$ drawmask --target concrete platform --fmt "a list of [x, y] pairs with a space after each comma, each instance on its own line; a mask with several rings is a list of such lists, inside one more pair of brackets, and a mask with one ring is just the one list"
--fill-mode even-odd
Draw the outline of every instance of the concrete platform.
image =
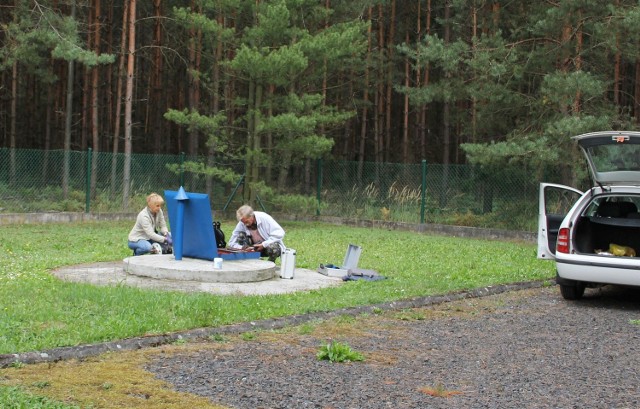
[[[279, 279], [279, 267], [275, 266], [276, 275], [264, 281], [223, 283], [171, 278], [154, 278], [150, 276], [131, 274], [126, 271], [124, 261], [116, 261], [114, 262], [107, 262], [68, 266], [50, 271], [54, 276], [62, 280], [101, 286], [128, 286], [140, 288], [170, 291], [195, 292], [202, 292], [219, 295], [265, 295], [280, 294], [316, 290], [329, 287], [337, 286], [345, 282], [341, 278], [329, 277], [312, 270], [300, 268], [296, 268], [293, 279]], [[182, 259], [188, 263], [195, 259]], [[223, 267], [230, 262], [224, 261]], [[161, 257], [157, 255], [148, 257]]]
[[274, 262], [259, 259], [237, 260], [224, 260], [221, 269], [215, 269], [213, 261], [183, 257], [182, 260], [176, 260], [173, 254], [151, 255], [152, 254], [125, 258], [123, 261], [125, 273], [157, 279], [193, 281], [212, 283], [245, 283], [262, 281], [272, 279], [279, 275], [279, 270]]

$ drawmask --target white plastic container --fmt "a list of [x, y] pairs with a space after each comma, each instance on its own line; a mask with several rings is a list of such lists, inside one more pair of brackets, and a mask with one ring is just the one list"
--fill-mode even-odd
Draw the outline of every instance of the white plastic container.
[[221, 258], [214, 258], [214, 263], [213, 268], [216, 269], [222, 269], [223, 261], [223, 259]]
[[294, 249], [286, 248], [281, 251], [281, 256], [280, 277], [284, 279], [293, 279], [294, 277], [296, 258], [296, 250]]

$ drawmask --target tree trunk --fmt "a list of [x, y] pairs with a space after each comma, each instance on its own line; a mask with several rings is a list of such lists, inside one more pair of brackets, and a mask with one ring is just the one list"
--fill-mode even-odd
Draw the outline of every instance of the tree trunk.
[[[114, 105], [113, 100], [114, 94], [113, 89], [113, 85], [114, 65], [110, 65], [104, 68], [105, 73], [103, 81], [104, 83], [102, 95], [102, 105], [104, 108], [101, 113], [100, 120], [103, 136], [101, 140], [102, 145], [101, 152], [108, 152], [112, 149], [113, 139], [113, 121], [112, 123]], [[114, 40], [114, 30], [110, 28], [114, 26], [114, 0], [107, 0], [106, 7], [107, 12], [103, 26], [106, 28], [106, 36], [104, 48], [107, 54], [115, 55], [113, 44]], [[117, 53], [122, 54], [122, 48]]]
[[377, 47], [379, 59], [376, 65], [375, 74], [374, 118], [373, 122], [374, 128], [374, 162], [383, 162], [384, 138], [383, 132], [384, 130], [385, 94], [386, 72], [384, 67], [385, 63], [385, 19], [382, 5], [378, 5], [378, 32]]
[[[559, 64], [560, 64], [559, 70], [564, 73], [568, 73], [571, 65], [572, 57], [568, 52], [563, 52], [561, 55]], [[570, 40], [573, 28], [569, 22], [565, 22], [565, 24], [563, 27], [561, 37], [560, 44], [567, 44]], [[565, 115], [569, 114], [568, 113], [568, 107], [563, 104], [559, 108], [560, 112]]]
[[[475, 96], [471, 98], [471, 107], [470, 111], [471, 117], [471, 140], [474, 144], [476, 142], [477, 126], [477, 101]], [[477, 48], [475, 40], [477, 37], [477, 32], [478, 26], [477, 17], [478, 11], [474, 4], [472, 7], [472, 55], [475, 56], [477, 52]], [[471, 79], [475, 81], [475, 78]]]
[[[99, 79], [100, 71], [98, 63], [92, 69], [91, 94], [91, 123], [92, 145], [93, 148], [91, 166], [90, 198], [96, 199], [96, 190], [98, 162], [97, 157], [100, 149], [99, 142], [99, 117], [98, 113], [99, 103]], [[93, 26], [94, 30], [93, 42], [94, 44], [93, 48], [96, 55], [100, 55], [101, 27], [101, 5], [100, 0], [94, 0]]]
[[257, 193], [254, 185], [259, 179], [259, 163], [257, 158], [257, 154], [261, 149], [261, 138], [258, 132], [260, 118], [259, 114], [262, 102], [263, 92], [263, 86], [255, 82], [255, 80], [251, 80], [253, 91], [253, 99], [250, 91], [249, 104], [249, 110], [253, 112], [250, 115], [250, 126], [248, 129], [250, 140], [247, 147], [250, 151], [249, 153], [247, 175], [245, 179], [248, 190], [248, 202], [253, 205], [257, 202]]
[[162, 124], [164, 111], [163, 84], [163, 60], [162, 56], [163, 38], [163, 28], [162, 4], [161, 0], [153, 0], [155, 13], [154, 40], [155, 47], [153, 56], [154, 64], [151, 83], [152, 89], [152, 101], [147, 105], [152, 107], [152, 111], [151, 118], [152, 122], [151, 126], [154, 144], [154, 153], [161, 153], [162, 144], [164, 137]]
[[[369, 65], [371, 60], [372, 44], [372, 37], [371, 24], [368, 29], [368, 45], [366, 61], [364, 84], [363, 85], [364, 90], [363, 93], [363, 103], [360, 134], [359, 147], [357, 176], [357, 180], [361, 181], [364, 163], [367, 128], [369, 96], [369, 78], [370, 72]], [[368, 10], [368, 15], [369, 21], [372, 21], [372, 7], [370, 6]]]
[[125, 141], [124, 158], [123, 181], [123, 201], [122, 205], [124, 210], [128, 209], [130, 181], [132, 142], [132, 115], [134, 75], [135, 69], [135, 33], [136, 11], [136, 0], [129, 0], [129, 5], [128, 32], [129, 36], [128, 41], [127, 72], [125, 98], [125, 122], [124, 135]]
[[[442, 173], [442, 183], [440, 191], [440, 197], [439, 202], [441, 207], [445, 207], [447, 202], [446, 193], [448, 189], [449, 163], [450, 159], [450, 101], [445, 99], [443, 104], [442, 125], [443, 148], [442, 155], [442, 162], [443, 166]], [[444, 41], [445, 47], [449, 44], [451, 40], [450, 11], [451, 5], [449, 0], [445, 0], [444, 23]], [[450, 73], [445, 75], [449, 77]]]
[[256, 88], [256, 84], [253, 79], [249, 79], [247, 102], [247, 132], [246, 155], [244, 177], [244, 182], [243, 199], [245, 199], [248, 194], [250, 204], [254, 204], [251, 201], [251, 177], [255, 159], [255, 155], [251, 152], [254, 145], [254, 139], [256, 138], [255, 131], [255, 125], [256, 115], [255, 111]]
[[10, 169], [9, 182], [10, 186], [14, 186], [16, 183], [16, 132], [17, 110], [18, 84], [18, 64], [15, 60], [12, 65], [11, 90], [10, 117], [10, 133], [9, 137], [10, 141], [9, 145], [10, 149]]
[[[356, 145], [355, 136], [353, 131], [354, 125], [353, 127], [354, 119], [349, 119], [345, 125], [343, 134], [342, 157], [343, 160], [354, 160], [351, 156], [354, 150]], [[356, 75], [353, 69], [349, 69], [349, 78], [347, 82], [348, 86], [348, 96], [354, 95], [354, 83]]]
[[[63, 196], [65, 200], [69, 197], [70, 160], [71, 139], [73, 108], [73, 97], [75, 69], [75, 64], [73, 59], [70, 59], [67, 64], [67, 78], [66, 101], [65, 118], [64, 141], [63, 179], [62, 184], [63, 192]], [[71, 17], [74, 21], [76, 17], [76, 0], [71, 0]]]
[[[575, 66], [573, 71], [580, 71], [582, 67], [582, 56], [581, 58], [583, 42], [582, 29], [581, 24], [576, 30], [575, 36], [576, 40], [576, 48], [574, 62]], [[575, 99], [572, 110], [574, 116], [579, 116], [581, 109], [581, 90], [577, 89]], [[578, 11], [578, 17], [580, 21], [582, 15], [581, 11]], [[575, 183], [570, 185], [575, 187]], [[619, 69], [619, 66], [615, 68]]]
[[[91, 89], [92, 85], [91, 80], [92, 82], [91, 68], [86, 65], [83, 68], [82, 82], [83, 82], [82, 88], [81, 119], [81, 130], [80, 134], [81, 140], [80, 142], [82, 151], [86, 151], [88, 147], [88, 136], [92, 111], [91, 109], [92, 97]], [[86, 46], [87, 50], [92, 50], [94, 45], [92, 40], [94, 32], [89, 28], [87, 36]], [[89, 8], [89, 16], [88, 20], [90, 26], [93, 22], [95, 9], [92, 7]]]
[[[273, 147], [273, 134], [270, 130], [266, 132], [265, 138], [266, 140], [266, 151], [268, 154], [270, 156], [274, 154]], [[265, 165], [264, 176], [265, 181], [268, 185], [272, 180], [272, 161], [268, 161]], [[274, 97], [275, 89], [275, 85], [271, 84], [268, 87], [267, 94], [268, 92], [267, 99], [269, 101], [273, 101]], [[273, 115], [273, 105], [269, 104], [267, 111], [267, 118], [271, 118]], [[292, 94], [295, 90], [293, 86], [289, 89]]]
[[385, 142], [384, 151], [384, 161], [386, 162], [390, 161], [391, 154], [392, 138], [391, 126], [392, 120], [392, 99], [394, 83], [394, 76], [393, 74], [395, 69], [394, 58], [395, 43], [396, 19], [396, 0], [391, 0], [391, 17], [389, 22], [390, 26], [388, 41], [386, 48], [388, 54], [387, 61], [388, 59], [386, 81], [385, 119], [384, 138]]
[[[403, 127], [402, 132], [402, 163], [409, 163], [409, 100], [408, 93], [405, 93], [404, 96]], [[408, 57], [405, 57], [405, 87], [410, 87], [410, 63]], [[406, 31], [405, 40], [406, 44], [409, 44], [409, 33], [410, 32]]]
[[[620, 105], [621, 71], [621, 62], [622, 58], [620, 50], [620, 38], [617, 32], [615, 38], [616, 44], [614, 58], [614, 73], [613, 84], [613, 101], [616, 106]], [[615, 3], [616, 8], [618, 8], [620, 4], [619, 0], [616, 0]]]
[[52, 112], [54, 108], [53, 100], [54, 98], [54, 85], [52, 84], [47, 85], [46, 107], [45, 130], [44, 151], [44, 155], [42, 167], [42, 183], [46, 182], [48, 173], [49, 159], [49, 154], [51, 143], [51, 136]]
[[122, 84], [125, 73], [125, 66], [126, 54], [125, 52], [128, 29], [129, 9], [129, 2], [124, 0], [123, 9], [122, 34], [120, 48], [122, 50], [119, 57], [116, 85], [116, 106], [114, 116], [114, 123], [113, 130], [114, 134], [113, 139], [111, 171], [111, 184], [112, 200], [114, 197], [116, 190], [117, 169], [121, 123], [122, 101]]
[[[328, 73], [327, 58], [323, 58], [322, 79], [321, 91], [322, 95], [322, 105], [323, 111], [327, 104], [328, 77]], [[329, 12], [331, 9], [330, 0], [325, 0], [325, 9]], [[325, 21], [324, 28], [326, 30], [328, 30], [330, 26], [328, 17]], [[325, 127], [323, 123], [319, 131], [321, 135], [325, 135]], [[328, 13], [327, 16], [330, 14]]]
[[[212, 89], [213, 89], [211, 105], [212, 105], [212, 114], [215, 115], [219, 114], [221, 103], [220, 92], [219, 92], [221, 85], [221, 68], [220, 64], [223, 54], [223, 43], [221, 39], [217, 39], [216, 43], [215, 52], [212, 69]], [[208, 146], [207, 166], [211, 167], [215, 165], [216, 150], [217, 146], [211, 141], [209, 141]], [[213, 178], [207, 174], [205, 183], [206, 185], [205, 189], [212, 199], [213, 201]], [[224, 24], [224, 19], [219, 16], [217, 20], [219, 24], [222, 28]]]
[[[427, 152], [427, 132], [428, 110], [428, 105], [423, 103], [420, 107], [418, 123], [417, 125], [418, 137], [420, 145], [420, 151], [421, 159], [426, 158]], [[424, 72], [422, 75], [418, 69], [416, 81], [419, 87], [428, 87], [430, 80], [430, 68], [429, 63], [425, 63]], [[425, 27], [425, 35], [429, 35], [431, 26], [431, 0], [427, 0], [427, 5]], [[418, 32], [421, 33], [420, 26], [420, 13], [418, 13]], [[419, 6], [417, 10], [421, 10]]]
[[635, 76], [634, 99], [634, 118], [636, 123], [640, 123], [640, 58], [636, 58], [635, 65]]
[[[193, 73], [200, 71], [200, 60], [201, 50], [200, 52], [202, 34], [201, 30], [191, 29], [189, 33], [189, 67], [188, 71], [189, 89], [188, 102], [189, 100], [189, 109], [193, 112], [197, 112], [199, 108], [200, 96], [200, 81], [198, 76]], [[194, 128], [189, 133], [189, 146], [188, 150], [190, 155], [194, 157], [198, 155], [199, 147], [199, 131]], [[191, 10], [194, 12], [198, 11], [195, 1], [192, 1]]]
[[[573, 186], [575, 178], [573, 167], [574, 160], [570, 160], [568, 161], [564, 161], [561, 165], [561, 184]], [[570, 16], [567, 16], [562, 29], [560, 43], [561, 45], [569, 44], [571, 40], [574, 28], [569, 19]], [[570, 73], [575, 56], [570, 54], [567, 50], [560, 57], [559, 66], [560, 64], [559, 70], [564, 73]], [[572, 111], [579, 108], [578, 101], [578, 94], [576, 98], [570, 106], [563, 103], [559, 105], [559, 111], [566, 116], [570, 116]], [[574, 153], [573, 149], [570, 145], [568, 148], [569, 155], [573, 158]], [[576, 51], [579, 45], [576, 44]], [[568, 51], [569, 47], [565, 47]]]

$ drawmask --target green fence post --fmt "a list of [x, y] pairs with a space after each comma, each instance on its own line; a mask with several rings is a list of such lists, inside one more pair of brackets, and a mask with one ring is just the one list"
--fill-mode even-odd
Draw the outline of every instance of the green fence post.
[[425, 224], [425, 218], [426, 196], [426, 183], [427, 165], [426, 160], [423, 159], [421, 163], [422, 163], [422, 181], [421, 204], [421, 213], [420, 220], [421, 224]]
[[86, 182], [85, 205], [85, 213], [89, 214], [90, 210], [90, 201], [91, 179], [91, 170], [92, 152], [92, 148], [88, 148], [87, 159], [86, 178]]
[[245, 175], [243, 174], [238, 182], [234, 188], [227, 201], [223, 207], [222, 211], [226, 211], [233, 198], [234, 198], [236, 193], [239, 188], [244, 182]]
[[181, 152], [180, 157], [180, 187], [184, 187], [184, 169], [185, 153], [183, 152]]
[[316, 216], [320, 216], [321, 193], [321, 192], [323, 177], [323, 163], [322, 158], [319, 158], [317, 162], [317, 170], [318, 174], [317, 179], [317, 201]]

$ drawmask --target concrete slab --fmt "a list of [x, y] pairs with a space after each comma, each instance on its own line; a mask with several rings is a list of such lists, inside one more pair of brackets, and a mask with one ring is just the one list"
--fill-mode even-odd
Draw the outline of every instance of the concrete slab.
[[122, 285], [141, 288], [171, 291], [196, 292], [203, 292], [220, 295], [261, 295], [282, 294], [303, 291], [315, 290], [339, 285], [344, 282], [341, 278], [328, 277], [309, 269], [295, 268], [294, 279], [282, 279], [277, 276], [270, 279], [256, 282], [226, 283], [207, 282], [191, 280], [179, 280], [167, 278], [161, 279], [146, 276], [130, 274], [125, 271], [124, 261], [118, 262], [106, 262], [62, 267], [51, 272], [54, 276], [63, 280], [101, 286], [118, 286]]
[[187, 281], [196, 281], [212, 283], [243, 283], [263, 281], [275, 278], [279, 273], [274, 262], [258, 259], [236, 260], [224, 260], [220, 269], [215, 269], [213, 261], [185, 257], [180, 260], [176, 260], [173, 254], [151, 254], [139, 256], [124, 258], [124, 270], [129, 274], [157, 279], [163, 279]]

